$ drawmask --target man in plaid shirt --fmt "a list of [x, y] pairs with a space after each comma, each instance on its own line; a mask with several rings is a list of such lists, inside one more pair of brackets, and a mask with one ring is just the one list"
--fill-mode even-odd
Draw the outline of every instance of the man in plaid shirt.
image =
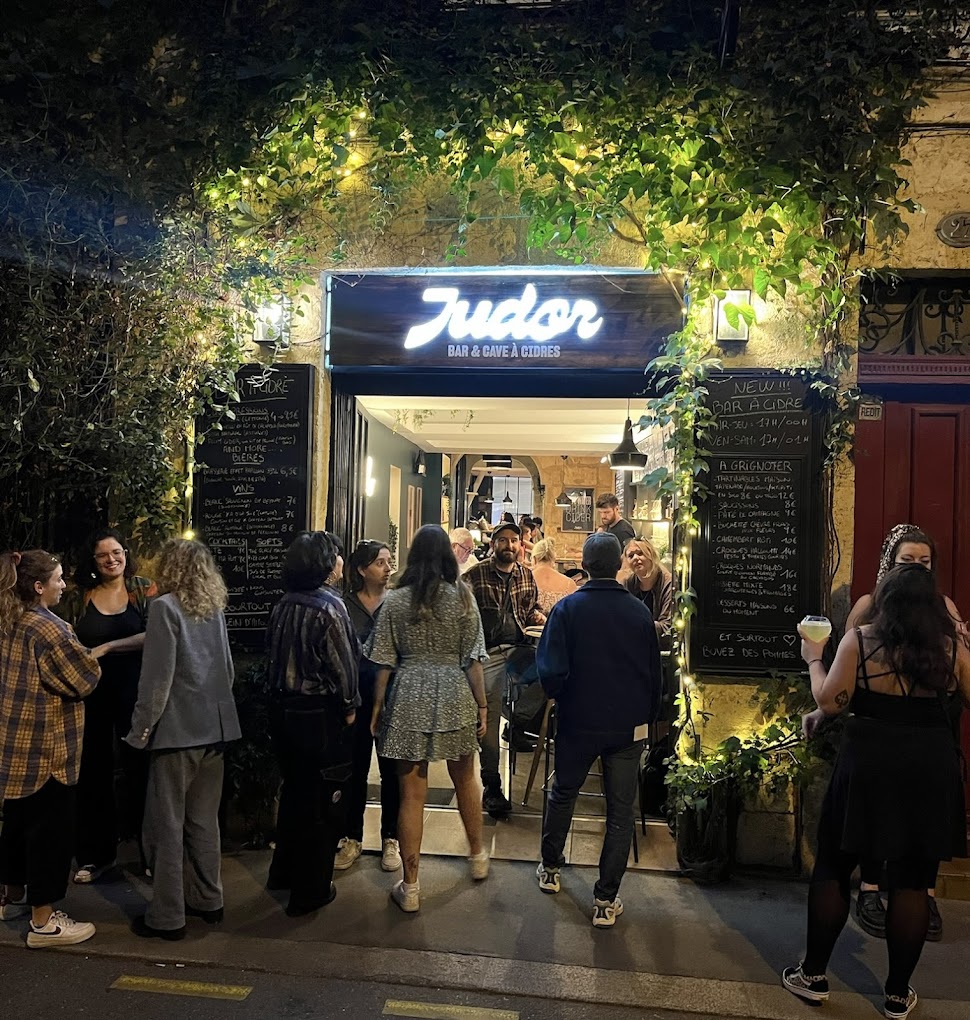
[[538, 589], [531, 571], [519, 562], [521, 530], [515, 523], [501, 523], [491, 533], [491, 555], [470, 569], [463, 578], [471, 587], [480, 610], [489, 658], [484, 668], [487, 706], [487, 729], [481, 744], [481, 775], [484, 789], [482, 806], [494, 819], [508, 816], [512, 806], [503, 793], [499, 771], [499, 724], [506, 681], [506, 666], [510, 651], [523, 641], [524, 628], [545, 623], [545, 618], [538, 607]]
[[23, 554], [6, 554], [0, 564], [0, 795], [3, 799], [4, 824], [0, 834], [0, 882], [5, 886], [0, 904], [0, 920], [32, 915], [26, 945], [33, 947], [77, 944], [94, 935], [94, 925], [75, 921], [51, 905], [66, 894], [73, 848], [74, 788], [77, 782], [84, 721], [83, 698], [92, 692], [101, 676], [97, 659], [80, 644], [71, 626], [50, 613], [65, 588], [60, 562], [49, 554], [35, 549]]

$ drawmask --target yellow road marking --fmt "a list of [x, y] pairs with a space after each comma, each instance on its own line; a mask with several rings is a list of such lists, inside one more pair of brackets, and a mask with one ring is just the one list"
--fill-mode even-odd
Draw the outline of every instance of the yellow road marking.
[[252, 986], [243, 986], [216, 984], [203, 982], [172, 980], [149, 977], [140, 977], [129, 975], [121, 975], [109, 987], [114, 990], [118, 990], [187, 996], [238, 1001], [246, 1000], [252, 990]]
[[386, 1000], [382, 1015], [416, 1018], [423, 1020], [518, 1020], [519, 1015], [518, 1011], [503, 1010], [480, 1007], [397, 1000]]

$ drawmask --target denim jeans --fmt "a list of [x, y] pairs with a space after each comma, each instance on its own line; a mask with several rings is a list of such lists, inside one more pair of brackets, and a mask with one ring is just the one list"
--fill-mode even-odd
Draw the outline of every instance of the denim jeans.
[[594, 895], [597, 899], [611, 901], [615, 899], [626, 867], [632, 841], [637, 779], [644, 744], [642, 740], [617, 745], [614, 737], [589, 733], [565, 734], [560, 732], [556, 738], [554, 779], [543, 827], [541, 848], [543, 864], [560, 868], [565, 862], [563, 851], [572, 819], [576, 799], [597, 757], [602, 761], [607, 816], [605, 836], [599, 863], [599, 879], [594, 887]]
[[483, 666], [487, 711], [486, 733], [480, 740], [481, 753], [480, 757], [481, 779], [485, 789], [501, 789], [499, 735], [499, 728], [502, 715], [502, 705], [507, 682], [506, 674], [508, 657], [512, 646], [502, 645], [488, 651], [489, 659]]

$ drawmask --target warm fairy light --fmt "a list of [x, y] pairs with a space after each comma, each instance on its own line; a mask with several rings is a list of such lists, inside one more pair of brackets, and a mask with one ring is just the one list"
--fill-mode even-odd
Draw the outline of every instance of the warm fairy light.
[[193, 529], [187, 529], [182, 533], [182, 537], [184, 540], [191, 541], [195, 540], [196, 534]]
[[356, 138], [357, 132], [355, 128], [350, 128], [348, 131], [348, 137], [352, 139]]
[[684, 629], [685, 625], [685, 621], [682, 617], [678, 617], [675, 621], [675, 625], [678, 630]]
[[243, 176], [241, 179], [241, 184], [245, 187], [249, 187], [251, 184], [251, 179], [247, 176]]
[[360, 120], [366, 120], [367, 114], [365, 110], [361, 110], [357, 112], [356, 117]]

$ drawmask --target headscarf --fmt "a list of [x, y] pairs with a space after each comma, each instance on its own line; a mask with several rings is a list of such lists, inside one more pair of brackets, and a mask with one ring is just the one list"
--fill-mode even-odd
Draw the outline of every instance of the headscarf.
[[900, 523], [891, 528], [885, 538], [880, 551], [879, 565], [876, 577], [876, 585], [880, 582], [889, 570], [895, 566], [895, 557], [902, 539], [908, 533], [922, 531], [917, 525], [906, 523]]

